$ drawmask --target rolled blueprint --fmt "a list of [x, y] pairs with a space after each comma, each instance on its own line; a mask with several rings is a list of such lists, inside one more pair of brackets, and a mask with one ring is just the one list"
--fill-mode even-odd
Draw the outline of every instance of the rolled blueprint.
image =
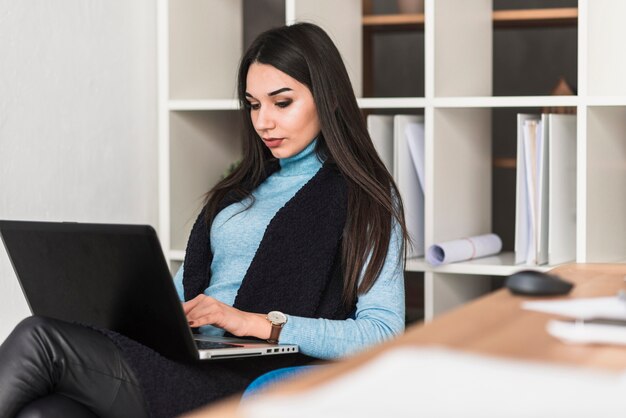
[[461, 261], [464, 261], [487, 256], [499, 253], [502, 248], [502, 242], [499, 236], [495, 234], [488, 234], [484, 235], [476, 236], [441, 243], [430, 246], [426, 254], [426, 258], [429, 263], [434, 266]]

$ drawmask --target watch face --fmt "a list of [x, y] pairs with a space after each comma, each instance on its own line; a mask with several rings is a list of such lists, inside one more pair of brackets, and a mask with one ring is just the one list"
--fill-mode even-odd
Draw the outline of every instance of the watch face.
[[287, 319], [286, 315], [281, 312], [277, 311], [273, 311], [268, 313], [267, 317], [269, 321], [277, 325], [283, 324], [286, 323]]

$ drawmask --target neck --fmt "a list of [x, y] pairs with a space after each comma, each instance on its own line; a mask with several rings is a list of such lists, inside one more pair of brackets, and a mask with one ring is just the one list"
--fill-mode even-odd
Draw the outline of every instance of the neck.
[[322, 165], [322, 163], [315, 152], [315, 148], [317, 141], [316, 137], [309, 145], [296, 155], [286, 158], [281, 159], [279, 160], [281, 168], [280, 173], [281, 176], [290, 176], [316, 173]]

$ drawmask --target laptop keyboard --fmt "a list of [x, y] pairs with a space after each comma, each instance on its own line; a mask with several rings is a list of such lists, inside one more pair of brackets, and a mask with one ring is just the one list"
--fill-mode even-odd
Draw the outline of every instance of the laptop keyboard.
[[202, 350], [203, 349], [210, 349], [231, 348], [235, 348], [242, 347], [241, 345], [233, 344], [218, 342], [198, 340], [195, 340], [195, 343], [198, 349]]

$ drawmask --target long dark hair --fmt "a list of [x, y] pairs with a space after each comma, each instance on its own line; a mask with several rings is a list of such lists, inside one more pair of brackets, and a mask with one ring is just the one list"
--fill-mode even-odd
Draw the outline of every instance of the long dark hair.
[[[307, 86], [312, 93], [317, 110], [321, 128], [314, 151], [327, 163], [334, 164], [346, 179], [348, 186], [348, 214], [342, 241], [342, 263], [344, 274], [343, 302], [349, 307], [355, 302], [358, 294], [363, 294], [371, 288], [383, 267], [392, 234], [394, 219], [402, 232], [401, 248], [403, 253], [407, 239], [402, 202], [393, 179], [378, 156], [367, 130], [365, 122], [359, 108], [346, 70], [339, 52], [328, 35], [318, 26], [308, 23], [299, 24], [272, 29], [259, 35], [245, 53], [241, 61], [238, 73], [238, 93], [243, 121], [243, 155], [240, 165], [206, 194], [207, 216], [209, 221], [215, 216], [219, 204], [227, 194], [238, 199], [250, 197], [252, 190], [262, 182], [267, 168], [275, 160], [254, 129], [245, 95], [248, 69], [255, 62], [272, 66]], [[359, 278], [364, 275], [359, 286]]]

